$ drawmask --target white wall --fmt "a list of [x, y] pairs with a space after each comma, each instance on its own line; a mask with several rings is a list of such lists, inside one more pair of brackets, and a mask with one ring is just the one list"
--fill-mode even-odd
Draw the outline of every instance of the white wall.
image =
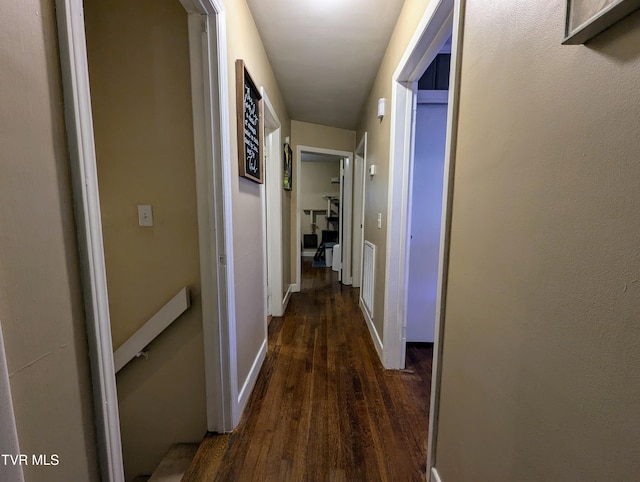
[[434, 338], [441, 220], [444, 163], [447, 111], [447, 104], [419, 104], [417, 108], [415, 134], [415, 148], [412, 178], [412, 198], [411, 229], [406, 338], [406, 342], [433, 342]]

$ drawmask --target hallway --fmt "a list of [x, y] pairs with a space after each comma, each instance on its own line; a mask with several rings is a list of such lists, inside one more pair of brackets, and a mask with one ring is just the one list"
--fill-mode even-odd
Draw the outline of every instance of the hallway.
[[[294, 295], [285, 316], [273, 319], [269, 328], [269, 352], [240, 425], [230, 436], [227, 451], [222, 457], [216, 480], [223, 481], [326, 481], [378, 481], [424, 481], [431, 367], [431, 347], [408, 347], [407, 369], [403, 371], [383, 371], [358, 305], [358, 290], [339, 285], [336, 272], [321, 268], [311, 268], [311, 263], [304, 261], [302, 291]], [[216, 454], [206, 454], [206, 439], [198, 455], [198, 468], [192, 466], [191, 474], [209, 474], [205, 476], [188, 475], [184, 480], [209, 480], [212, 476], [205, 466]]]

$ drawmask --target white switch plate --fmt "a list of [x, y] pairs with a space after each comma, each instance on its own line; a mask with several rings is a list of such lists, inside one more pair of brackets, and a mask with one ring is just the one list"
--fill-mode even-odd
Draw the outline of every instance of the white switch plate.
[[148, 227], [153, 226], [153, 220], [152, 205], [138, 205], [138, 218], [139, 226], [144, 227]]
[[382, 217], [381, 213], [378, 213], [377, 220], [377, 225], [378, 229], [381, 229], [382, 225]]

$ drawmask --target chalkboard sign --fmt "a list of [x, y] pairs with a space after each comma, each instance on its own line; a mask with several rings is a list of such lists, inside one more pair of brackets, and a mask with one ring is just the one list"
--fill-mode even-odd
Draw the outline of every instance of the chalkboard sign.
[[262, 142], [263, 130], [262, 97], [245, 66], [243, 60], [236, 60], [236, 89], [237, 123], [239, 175], [258, 183], [263, 183], [263, 173]]

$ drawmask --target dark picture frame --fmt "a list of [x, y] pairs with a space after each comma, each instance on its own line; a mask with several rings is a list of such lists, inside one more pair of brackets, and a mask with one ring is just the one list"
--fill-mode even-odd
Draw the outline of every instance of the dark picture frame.
[[246, 67], [243, 60], [239, 59], [236, 62], [236, 103], [238, 159], [239, 175], [258, 183], [263, 184], [263, 103], [262, 96]]
[[566, 45], [572, 45], [583, 44], [634, 11], [640, 8], [640, 0], [567, 0], [564, 39], [562, 43]]
[[284, 153], [283, 160], [284, 158], [283, 173], [283, 184], [284, 190], [288, 191], [292, 191], [293, 183], [292, 174], [292, 150], [289, 144], [285, 142], [284, 147]]

